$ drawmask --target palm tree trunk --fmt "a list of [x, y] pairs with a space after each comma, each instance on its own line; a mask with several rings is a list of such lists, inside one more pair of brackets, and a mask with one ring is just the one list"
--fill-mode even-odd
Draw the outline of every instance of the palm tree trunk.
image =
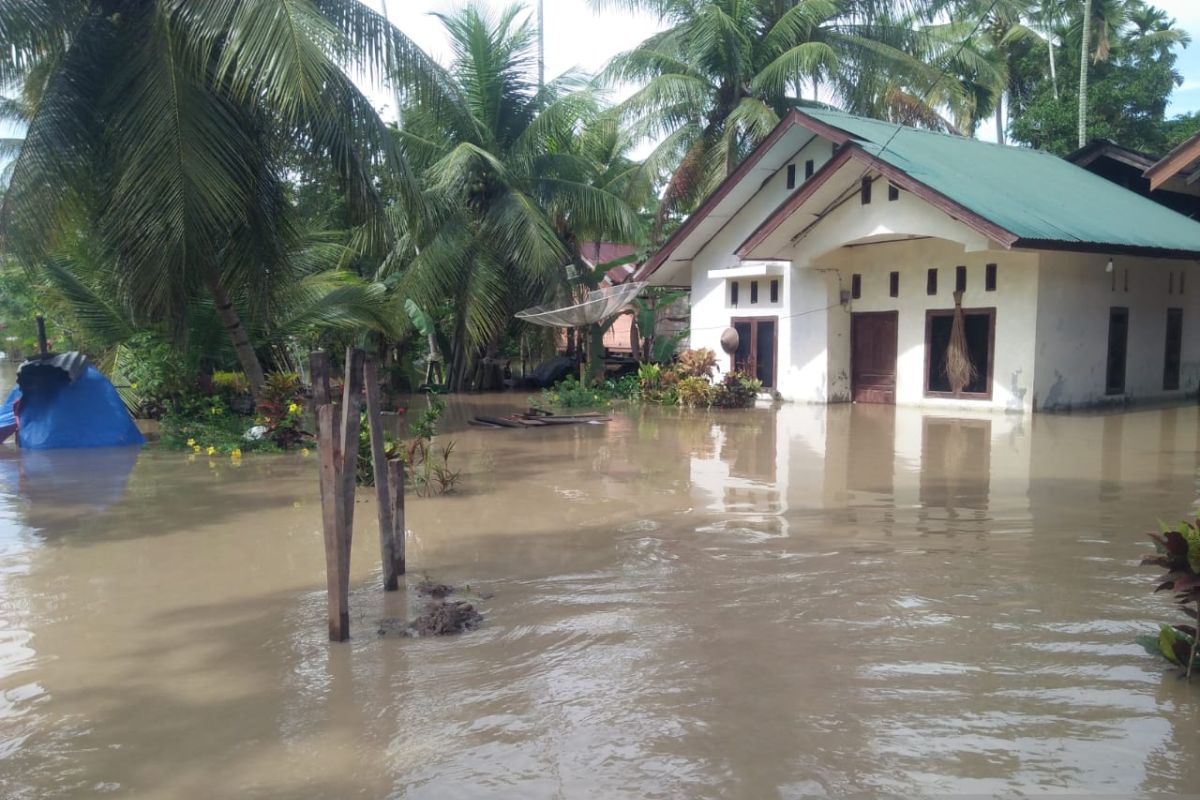
[[249, 384], [252, 396], [257, 399], [261, 394], [265, 385], [265, 375], [260, 361], [251, 343], [247, 332], [228, 294], [217, 277], [213, 276], [208, 281], [208, 287], [216, 307], [217, 312], [222, 324], [229, 336], [240, 364]]
[[1093, 0], [1085, 0], [1082, 22], [1082, 38], [1079, 92], [1078, 133], [1078, 147], [1084, 147], [1087, 143], [1088, 82], [1089, 73], [1090, 37], [1093, 6]]
[[1057, 101], [1059, 98], [1059, 92], [1057, 78], [1055, 50], [1052, 31], [1047, 31], [1047, 41], [1049, 61], [1049, 66], [1052, 83], [1053, 98]]
[[1002, 91], [996, 101], [995, 115], [997, 138], [998, 145], [1005, 145], [1005, 131], [1003, 107], [1004, 94]]

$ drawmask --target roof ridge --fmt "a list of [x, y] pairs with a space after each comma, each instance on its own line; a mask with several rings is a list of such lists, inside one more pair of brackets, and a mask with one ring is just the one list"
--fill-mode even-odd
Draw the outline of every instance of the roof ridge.
[[[1008, 151], [1039, 154], [1049, 156], [1056, 159], [1060, 157], [1043, 149], [1021, 145], [1002, 144], [984, 140], [975, 137], [915, 127], [913, 126], [833, 109], [816, 109], [800, 108], [801, 113], [808, 113], [819, 118], [823, 115], [848, 118], [895, 128], [902, 132], [941, 137], [963, 142], [967, 142], [999, 148]], [[855, 139], [860, 137], [848, 131]], [[882, 143], [872, 142], [878, 146], [883, 147]]]

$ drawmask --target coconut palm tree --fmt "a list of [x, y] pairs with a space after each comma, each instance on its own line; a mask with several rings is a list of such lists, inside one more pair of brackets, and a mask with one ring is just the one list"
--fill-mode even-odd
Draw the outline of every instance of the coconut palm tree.
[[[24, 0], [0, 4], [0, 86], [19, 93], [29, 122], [0, 211], [6, 246], [30, 263], [43, 258], [85, 221], [95, 231], [116, 274], [121, 303], [138, 317], [183, 331], [194, 299], [205, 295], [216, 310], [255, 393], [263, 386], [263, 370], [241, 309], [261, 307], [277, 282], [288, 280], [296, 235], [284, 212], [283, 172], [317, 163], [337, 177], [359, 221], [381, 217], [380, 169], [405, 203], [419, 202], [391, 134], [349, 76], [355, 70], [379, 76], [389, 62], [436, 81], [439, 71], [409, 40], [356, 0]], [[304, 155], [299, 164], [282, 161], [288, 147]], [[422, 83], [408, 86], [414, 98], [429, 86]]]
[[[535, 32], [519, 6], [511, 6], [495, 16], [472, 4], [453, 14], [438, 15], [449, 36], [454, 61], [445, 72], [450, 77], [435, 102], [413, 102], [403, 110], [405, 125], [397, 134], [409, 161], [424, 177], [434, 218], [429, 221], [398, 220], [395, 228], [402, 233], [381, 271], [394, 278], [397, 294], [427, 309], [451, 300], [455, 329], [449, 379], [453, 389], [469, 383], [480, 357], [495, 356], [500, 338], [517, 310], [568, 290], [564, 264], [581, 264], [578, 248], [589, 237], [627, 240], [638, 232], [638, 218], [623, 196], [635, 182], [617, 157], [622, 149], [603, 119], [599, 100], [580, 75], [567, 74], [538, 87]], [[401, 70], [397, 82], [406, 87], [428, 79]]]
[[[591, 0], [597, 10], [630, 9], [654, 14], [666, 28], [611, 61], [603, 76], [610, 85], [636, 83], [642, 86], [619, 107], [636, 134], [659, 142], [645, 163], [647, 170], [657, 171], [668, 178], [660, 213], [665, 216], [685, 211], [698, 199], [712, 190], [800, 99], [804, 88], [811, 88], [813, 98], [827, 97], [847, 110], [906, 121], [942, 125], [935, 109], [938, 99], [927, 101], [926, 95], [941, 88], [939, 71], [917, 57], [922, 41], [912, 22], [932, 15], [946, 4], [939, 0], [909, 4], [871, 0]], [[914, 6], [900, 17], [895, 9], [904, 5]]]

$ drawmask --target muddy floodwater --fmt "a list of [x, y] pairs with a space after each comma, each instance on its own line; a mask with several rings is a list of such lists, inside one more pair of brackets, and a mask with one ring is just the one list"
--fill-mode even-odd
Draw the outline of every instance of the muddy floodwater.
[[1132, 640], [1171, 615], [1166, 598], [1151, 596], [1154, 572], [1138, 568], [1146, 528], [1196, 510], [1200, 410], [1191, 407], [1104, 416], [969, 416], [877, 407], [785, 407], [726, 413], [618, 409], [612, 424], [532, 430], [479, 430], [465, 426], [467, 415], [520, 404], [517, 397], [454, 401], [444, 428], [464, 472], [457, 496], [409, 499], [409, 588], [424, 575], [483, 594], [484, 627], [454, 639], [379, 638], [377, 620], [410, 616], [419, 603], [410, 591], [383, 596], [371, 498], [360, 494], [353, 557], [352, 642], [332, 646], [325, 640], [323, 554], [314, 458], [247, 456], [242, 464], [163, 451], [0, 453], [0, 798], [788, 798], [826, 795], [1187, 794], [1200, 787], [1200, 692], [1167, 673]]

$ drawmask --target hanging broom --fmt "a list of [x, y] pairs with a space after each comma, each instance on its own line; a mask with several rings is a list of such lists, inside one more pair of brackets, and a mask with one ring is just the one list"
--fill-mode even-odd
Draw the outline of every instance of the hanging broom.
[[959, 394], [978, 377], [978, 371], [971, 360], [965, 330], [964, 316], [961, 304], [962, 292], [957, 290], [954, 294], [955, 306], [950, 337], [946, 352], [944, 372], [954, 394]]

